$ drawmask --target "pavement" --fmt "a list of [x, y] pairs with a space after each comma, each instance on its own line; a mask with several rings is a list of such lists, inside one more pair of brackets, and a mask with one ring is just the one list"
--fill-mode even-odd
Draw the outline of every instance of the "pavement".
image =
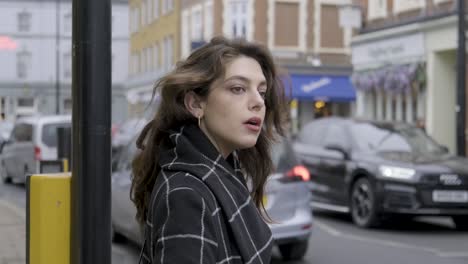
[[24, 211], [5, 201], [0, 199], [0, 264], [22, 264], [26, 263], [26, 220], [25, 211]]
[[[21, 208], [8, 201], [4, 200], [4, 198], [0, 197], [0, 264], [26, 264], [26, 212], [24, 208]], [[112, 244], [112, 264], [124, 264], [137, 263], [137, 257], [140, 249], [133, 245], [123, 244]]]

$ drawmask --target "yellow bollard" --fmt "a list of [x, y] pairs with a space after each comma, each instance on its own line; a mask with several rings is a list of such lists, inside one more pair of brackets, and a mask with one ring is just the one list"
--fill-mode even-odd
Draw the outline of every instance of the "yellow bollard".
[[65, 158], [63, 160], [62, 158], [63, 166], [63, 172], [69, 172], [69, 160]]
[[70, 199], [71, 195], [71, 173], [58, 173], [56, 174], [42, 174], [32, 175], [27, 178], [27, 230], [26, 234], [27, 238], [26, 244], [27, 250], [27, 264], [66, 264], [70, 263], [70, 235], [71, 231], [70, 227], [71, 215]]

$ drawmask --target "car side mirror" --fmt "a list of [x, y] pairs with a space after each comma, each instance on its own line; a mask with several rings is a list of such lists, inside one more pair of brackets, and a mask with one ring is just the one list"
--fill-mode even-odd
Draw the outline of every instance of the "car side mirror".
[[349, 152], [346, 150], [341, 146], [334, 144], [330, 144], [325, 146], [325, 149], [336, 151], [341, 153], [342, 154], [344, 159], [347, 160], [349, 159]]

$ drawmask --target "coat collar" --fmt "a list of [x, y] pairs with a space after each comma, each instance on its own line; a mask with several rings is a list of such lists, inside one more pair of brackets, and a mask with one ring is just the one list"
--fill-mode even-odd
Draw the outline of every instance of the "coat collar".
[[265, 223], [252, 199], [245, 180], [240, 168], [236, 152], [224, 159], [207, 137], [196, 125], [186, 125], [175, 131], [171, 131], [169, 139], [160, 146], [160, 168], [166, 172], [186, 172], [202, 180], [209, 188], [217, 200], [228, 228], [230, 227], [238, 248], [245, 263], [269, 263], [271, 251], [272, 238], [270, 229]]

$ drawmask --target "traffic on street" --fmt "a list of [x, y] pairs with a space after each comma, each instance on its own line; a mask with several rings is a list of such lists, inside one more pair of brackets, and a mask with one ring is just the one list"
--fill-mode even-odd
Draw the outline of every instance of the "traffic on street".
[[[279, 250], [274, 248], [272, 264], [335, 264], [348, 263], [352, 264], [373, 263], [392, 264], [396, 263], [433, 264], [468, 264], [468, 232], [457, 231], [451, 219], [447, 217], [422, 217], [409, 221], [395, 221], [377, 229], [362, 229], [353, 224], [349, 216], [333, 212], [314, 210], [314, 224], [307, 251], [303, 259], [298, 261], [283, 261]], [[139, 246], [131, 241], [120, 236], [120, 239], [112, 244], [112, 264], [132, 264], [137, 263], [139, 252]], [[23, 185], [0, 183], [0, 198], [5, 200], [21, 210], [25, 210], [25, 189]]]
[[36, 263], [85, 264], [221, 263], [275, 264], [468, 264], [468, 97], [466, 49], [468, 0], [99, 0], [0, 0], [0, 209], [0, 264]]

